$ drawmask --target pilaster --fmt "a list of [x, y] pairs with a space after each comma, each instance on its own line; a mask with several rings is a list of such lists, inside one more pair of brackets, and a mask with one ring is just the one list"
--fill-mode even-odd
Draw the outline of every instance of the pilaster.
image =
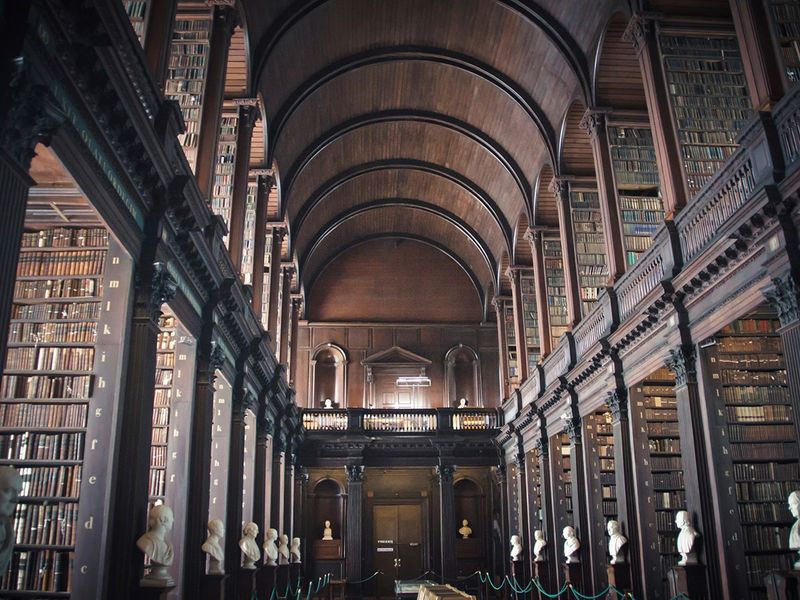
[[512, 294], [512, 301], [514, 320], [514, 329], [516, 344], [518, 371], [518, 379], [520, 384], [526, 380], [528, 376], [528, 351], [527, 347], [524, 323], [524, 315], [520, 287], [520, 273], [518, 267], [508, 267], [506, 274], [511, 284]]
[[229, 251], [236, 271], [241, 274], [243, 255], [245, 226], [247, 207], [249, 168], [253, 128], [260, 115], [257, 105], [253, 104], [239, 105], [235, 161], [231, 202], [229, 230]]
[[559, 230], [562, 248], [563, 264], [567, 302], [568, 320], [571, 327], [575, 326], [582, 318], [579, 283], [577, 269], [577, 258], [573, 232], [574, 232], [569, 194], [569, 184], [566, 179], [554, 178], [551, 185], [551, 190], [555, 195], [560, 226]]
[[537, 314], [539, 326], [540, 348], [540, 353], [543, 359], [552, 352], [552, 338], [550, 328], [550, 318], [547, 297], [547, 278], [544, 258], [542, 232], [537, 230], [528, 229], [525, 234], [525, 238], [530, 243], [533, 260]]

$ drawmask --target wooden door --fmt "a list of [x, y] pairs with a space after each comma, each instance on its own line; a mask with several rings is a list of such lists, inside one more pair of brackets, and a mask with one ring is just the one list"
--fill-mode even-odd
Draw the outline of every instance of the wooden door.
[[386, 575], [378, 578], [377, 595], [382, 598], [394, 597], [394, 580], [414, 579], [423, 573], [423, 541], [422, 512], [420, 504], [403, 504], [401, 505], [374, 505], [373, 510], [373, 562], [375, 570], [380, 571]]

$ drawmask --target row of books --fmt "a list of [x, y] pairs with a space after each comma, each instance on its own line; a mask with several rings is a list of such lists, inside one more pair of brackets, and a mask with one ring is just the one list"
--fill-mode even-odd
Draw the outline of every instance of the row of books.
[[646, 196], [635, 196], [628, 194], [620, 195], [620, 207], [623, 212], [623, 219], [625, 211], [633, 211], [628, 220], [636, 221], [641, 220], [650, 220], [648, 219], [637, 218], [642, 214], [651, 215], [654, 213], [663, 213], [663, 205], [660, 197]]
[[155, 426], [169, 426], [169, 406], [165, 407], [154, 407], [152, 414], [152, 424]]
[[62, 303], [16, 304], [12, 305], [11, 320], [46, 321], [71, 320], [96, 320], [100, 312], [100, 303], [91, 301], [79, 303], [74, 302]]
[[718, 336], [716, 339], [720, 353], [741, 353], [745, 354], [762, 353], [767, 353], [774, 354], [782, 352], [782, 344], [779, 336], [760, 336], [736, 337], [722, 337]]
[[795, 489], [796, 485], [790, 482], [782, 481], [774, 481], [770, 482], [737, 482], [735, 487], [737, 499], [741, 502], [754, 501], [758, 502], [765, 501], [773, 502], [785, 500]]
[[83, 403], [58, 404], [0, 403], [0, 423], [7, 428], [78, 428], [85, 427], [87, 414], [87, 405]]
[[161, 468], [155, 468], [151, 466], [149, 473], [149, 497], [163, 497], [165, 492], [166, 470]]
[[35, 467], [22, 466], [16, 469], [22, 480], [21, 496], [47, 497], [78, 498], [80, 490], [81, 474], [81, 465], [72, 465], [70, 466]]
[[[749, 334], [754, 333], [773, 334], [780, 326], [780, 322], [776, 319], [768, 319], [760, 318], [758, 319], [741, 319], [731, 322], [720, 330], [720, 335], [733, 334]], [[764, 340], [776, 340], [780, 339], [776, 335], [760, 336], [748, 338], [753, 343], [763, 343]]]
[[786, 441], [793, 440], [796, 436], [796, 432], [792, 424], [774, 424], [770, 425], [756, 424], [741, 425], [735, 424], [729, 424], [728, 429], [730, 440], [734, 442]]
[[161, 369], [174, 368], [174, 352], [170, 351], [158, 351], [156, 359], [156, 367]]
[[103, 250], [66, 250], [62, 251], [32, 251], [21, 253], [17, 265], [17, 277], [38, 276], [66, 276], [100, 274], [103, 268], [107, 252]]
[[78, 504], [71, 502], [58, 502], [47, 504], [17, 504], [13, 520], [17, 544], [32, 545], [44, 545], [75, 546], [75, 534], [78, 516]]
[[157, 368], [155, 375], [155, 385], [167, 386], [172, 385], [173, 377], [173, 368]]
[[84, 347], [41, 346], [37, 347], [13, 347], [8, 350], [6, 365], [7, 370], [34, 370], [57, 371], [61, 370], [80, 371], [92, 371], [94, 363], [94, 348]]
[[37, 550], [33, 551], [15, 551], [12, 556], [9, 569], [3, 577], [1, 587], [5, 590], [23, 590], [53, 592], [68, 592], [71, 588], [71, 580], [72, 564], [74, 556], [72, 552], [48, 550]]
[[84, 433], [67, 433], [49, 434], [25, 432], [17, 434], [7, 434], [0, 437], [0, 457], [9, 460], [81, 460], [83, 455]]
[[[8, 343], [50, 344], [57, 343], [93, 343], [96, 339], [96, 322], [91, 321], [65, 323], [15, 322], [11, 324], [9, 332]], [[23, 367], [12, 367], [7, 364], [7, 368], [25, 368]], [[96, 306], [96, 303], [87, 303], [91, 306]], [[31, 305], [35, 307], [46, 305]], [[83, 306], [81, 303], [74, 306]]]
[[646, 226], [639, 224], [635, 225], [625, 224], [623, 233], [625, 233], [624, 238], [626, 251], [633, 252], [642, 252], [648, 249], [652, 242], [652, 236], [656, 226]]
[[[747, 555], [746, 560], [749, 585], [756, 587], [760, 587], [764, 585], [764, 576], [771, 571], [785, 570], [790, 568], [789, 562], [785, 555]], [[750, 596], [754, 600], [766, 600], [766, 592], [762, 595], [758, 595], [752, 590]]]
[[675, 97], [674, 103], [677, 107], [698, 108], [714, 108], [725, 107], [737, 109], [750, 109], [750, 103], [749, 97], [740, 94], [740, 90], [738, 87], [732, 90], [735, 94], [720, 96], [689, 96], [683, 95]]
[[684, 509], [686, 504], [684, 489], [677, 489], [679, 490], [665, 491], [654, 491], [655, 506], [657, 510], [679, 510]]
[[5, 375], [0, 386], [0, 398], [22, 398], [26, 399], [41, 398], [64, 398], [85, 399], [90, 397], [93, 384], [93, 375], [72, 376], [68, 375]]
[[723, 388], [722, 393], [723, 398], [728, 405], [734, 404], [743, 405], [758, 405], [766, 403], [773, 404], [785, 404], [788, 402], [787, 389], [779, 385], [770, 387], [762, 385], [737, 385]]
[[743, 539], [745, 546], [748, 550], [788, 550], [787, 543], [789, 528], [778, 526], [767, 526], [760, 525], [756, 526], [742, 526]]
[[789, 512], [785, 500], [780, 502], [738, 503], [737, 507], [740, 519], [743, 524], [750, 524], [760, 522], [791, 522], [792, 518]]
[[751, 371], [740, 369], [727, 369], [722, 371], [721, 378], [723, 384], [738, 386], [783, 386], [787, 385], [787, 376], [785, 370]]
[[34, 232], [26, 232], [22, 234], [21, 246], [23, 250], [29, 248], [47, 248], [84, 247], [102, 247], [108, 245], [108, 231], [103, 228], [52, 228]]
[[682, 469], [682, 464], [680, 456], [651, 456], [650, 462], [652, 471], [654, 472], [676, 470]]
[[749, 422], [778, 421], [791, 422], [793, 418], [791, 407], [784, 404], [778, 405], [740, 406], [726, 406], [726, 412], [729, 422]]
[[174, 75], [179, 71], [177, 70], [180, 69], [204, 67], [205, 63], [205, 57], [197, 54], [190, 54], [173, 54], [169, 60], [169, 68], [175, 70], [170, 72]]
[[72, 279], [63, 279], [32, 281], [19, 280], [15, 283], [14, 294], [15, 299], [37, 299], [60, 298], [91, 297], [102, 297], [102, 281], [97, 278], [74, 278]]
[[167, 452], [166, 446], [151, 446], [151, 450], [150, 463], [151, 467], [166, 468]]
[[[634, 170], [649, 170], [656, 168], [656, 155], [651, 139], [648, 145], [643, 145], [631, 143], [630, 138], [622, 138], [623, 144], [618, 143], [619, 138], [613, 138], [610, 153], [613, 160], [627, 161], [631, 161], [635, 167]], [[642, 162], [646, 163], [646, 167], [641, 169]], [[636, 141], [641, 143], [641, 139]]]
[[158, 444], [165, 445], [168, 440], [168, 431], [169, 431], [167, 427], [159, 427], [157, 426], [152, 429], [151, 443], [158, 445]]
[[761, 443], [735, 444], [731, 445], [729, 450], [732, 458], [735, 460], [762, 460], [766, 459], [775, 460], [797, 460], [799, 455], [798, 451], [798, 447], [796, 443], [772, 442], [774, 443]]
[[800, 464], [795, 462], [789, 463], [767, 462], [765, 463], [737, 463], [733, 465], [734, 476], [737, 480], [744, 481], [774, 481], [778, 480], [785, 481], [800, 481]]
[[172, 388], [168, 387], [163, 388], [159, 388], [154, 390], [154, 407], [164, 407], [169, 406], [170, 401], [172, 396]]

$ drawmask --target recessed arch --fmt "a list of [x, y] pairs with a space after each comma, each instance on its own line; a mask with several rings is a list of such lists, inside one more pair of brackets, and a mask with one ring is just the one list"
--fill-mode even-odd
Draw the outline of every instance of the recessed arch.
[[[310, 355], [309, 374], [309, 386], [311, 405], [315, 408], [344, 409], [347, 404], [347, 365], [349, 361], [347, 353], [343, 348], [331, 342], [327, 342], [317, 346]], [[330, 400], [329, 404], [326, 400]]]
[[445, 397], [450, 407], [459, 408], [462, 397], [466, 402], [465, 406], [473, 408], [483, 406], [480, 358], [478, 352], [468, 345], [459, 344], [450, 348], [445, 354], [444, 358], [445, 380]]
[[594, 161], [590, 140], [586, 132], [580, 127], [580, 123], [586, 110], [584, 103], [577, 98], [570, 104], [562, 122], [559, 150], [559, 173], [563, 175], [595, 176]]
[[555, 195], [551, 188], [554, 177], [552, 165], [546, 163], [541, 169], [535, 185], [534, 192], [533, 224], [536, 226], [559, 227], [558, 214]]
[[510, 296], [512, 292], [510, 281], [506, 274], [508, 269], [510, 266], [510, 260], [509, 255], [505, 250], [497, 267], [496, 278], [500, 295], [505, 295]]
[[525, 235], [529, 227], [528, 215], [523, 211], [519, 216], [515, 227], [514, 238], [513, 253], [512, 260], [514, 265], [527, 266], [533, 266], [532, 254], [529, 242], [525, 239]]
[[595, 106], [612, 108], [616, 110], [647, 110], [646, 100], [639, 61], [632, 44], [622, 38], [629, 21], [629, 16], [619, 12], [614, 14], [608, 23], [598, 45], [594, 75], [594, 88]]

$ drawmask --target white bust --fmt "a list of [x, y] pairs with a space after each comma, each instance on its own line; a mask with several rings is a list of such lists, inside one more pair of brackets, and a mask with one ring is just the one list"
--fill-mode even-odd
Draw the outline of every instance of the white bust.
[[12, 466], [1, 466], [0, 471], [0, 577], [5, 574], [12, 557], [15, 540], [15, 535], [13, 523], [13, 517], [15, 513], [19, 493], [22, 488], [22, 481], [20, 476]]
[[224, 524], [220, 519], [215, 519], [208, 522], [207, 528], [208, 534], [207, 538], [201, 548], [208, 556], [208, 574], [224, 574], [224, 552], [220, 544], [221, 541], [224, 536]]
[[324, 523], [323, 535], [322, 540], [333, 540], [332, 533], [331, 523], [328, 519]]
[[565, 526], [562, 532], [562, 535], [565, 541], [564, 542], [563, 552], [567, 563], [578, 563], [580, 562], [578, 553], [580, 549], [581, 545], [576, 535], [574, 528], [570, 526]]
[[171, 530], [174, 522], [173, 512], [169, 506], [162, 504], [151, 508], [148, 517], [148, 531], [137, 540], [137, 547], [150, 558], [151, 568], [149, 574], [145, 575], [144, 580], [162, 585], [172, 585], [173, 581], [166, 568], [173, 563], [174, 557], [172, 544], [166, 537], [167, 533]]
[[279, 538], [278, 553], [278, 564], [281, 565], [289, 564], [290, 560], [289, 539], [286, 534], [281, 534]]
[[625, 559], [623, 551], [624, 546], [627, 544], [627, 538], [622, 535], [620, 531], [620, 526], [617, 520], [609, 520], [607, 524], [607, 531], [609, 536], [608, 551], [611, 558], [610, 563], [611, 564], [625, 563]]
[[277, 530], [270, 528], [267, 531], [263, 547], [265, 556], [265, 565], [274, 566], [277, 564], [278, 554], [278, 549], [276, 544], [278, 536]]
[[301, 563], [301, 553], [300, 549], [301, 541], [299, 537], [293, 537], [291, 544], [290, 551], [291, 563]]
[[693, 565], [698, 564], [698, 561], [695, 549], [696, 538], [699, 537], [699, 533], [693, 527], [691, 523], [691, 517], [687, 511], [683, 510], [677, 513], [675, 519], [675, 524], [680, 530], [677, 539], [677, 549], [681, 556], [678, 566]]
[[[797, 551], [800, 556], [800, 554], [800, 490], [796, 490], [791, 493], [788, 498], [788, 503], [789, 509], [795, 521], [790, 530], [789, 537], [789, 548]], [[794, 570], [800, 570], [800, 557], [798, 559], [793, 565]]]
[[516, 535], [512, 535], [510, 541], [511, 545], [511, 549], [510, 556], [512, 561], [518, 561], [522, 555], [523, 549], [520, 536]]
[[467, 519], [462, 520], [462, 527], [458, 531], [459, 535], [461, 535], [462, 539], [468, 539], [472, 534], [472, 529], [469, 527], [469, 523]]
[[247, 522], [243, 528], [243, 536], [240, 540], [239, 545], [242, 552], [242, 569], [248, 570], [252, 570], [256, 568], [255, 563], [261, 559], [261, 552], [255, 539], [259, 530], [257, 525], [252, 522]]
[[468, 406], [468, 402], [465, 397], [464, 399], [463, 397], [459, 399], [459, 403], [457, 407], [457, 408], [462, 409], [460, 408], [465, 408]]
[[534, 535], [535, 541], [533, 549], [534, 557], [534, 562], [543, 562], [544, 560], [543, 552], [547, 544], [542, 530], [535, 530]]

